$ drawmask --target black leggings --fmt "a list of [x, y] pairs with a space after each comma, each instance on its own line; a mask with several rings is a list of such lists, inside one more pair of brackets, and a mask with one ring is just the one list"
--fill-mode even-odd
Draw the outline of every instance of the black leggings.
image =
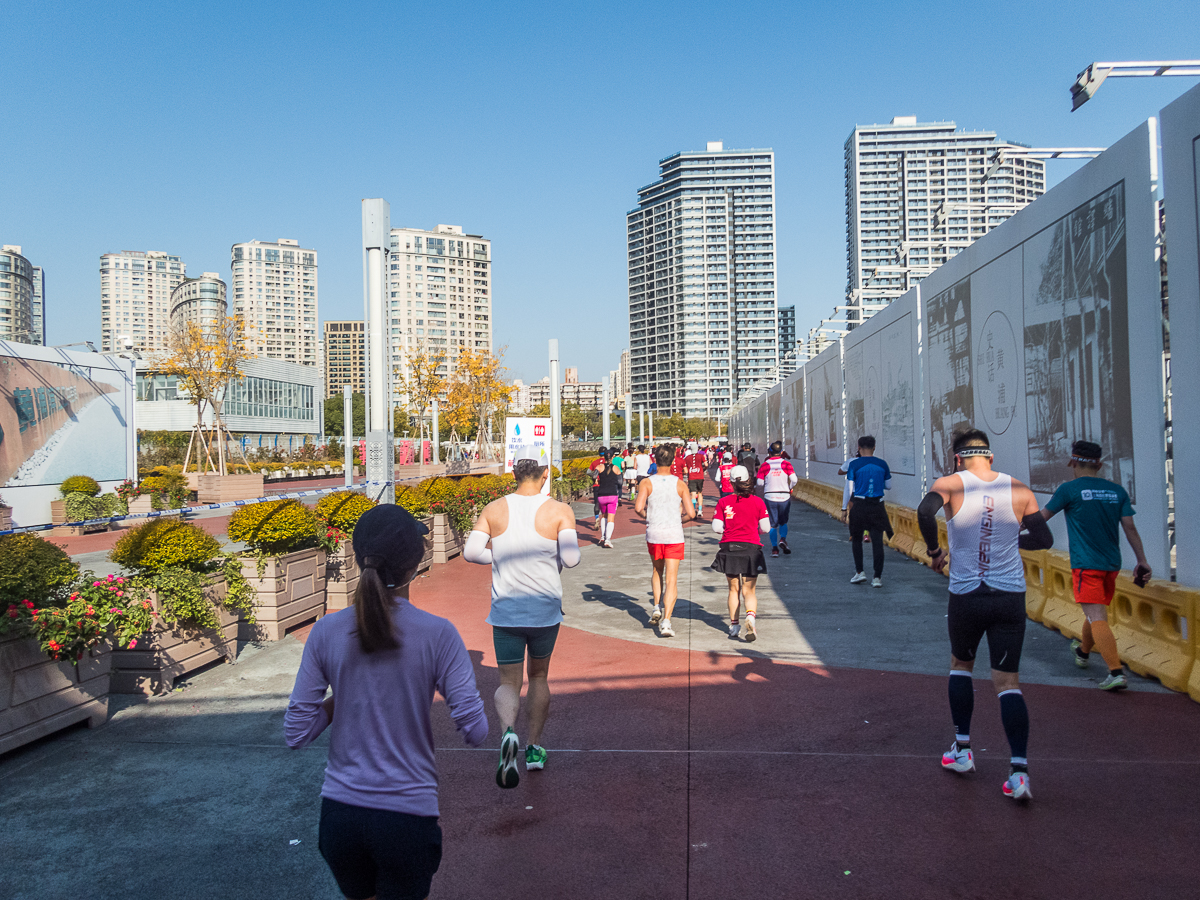
[[875, 510], [868, 506], [869, 501], [854, 499], [848, 516], [853, 556], [856, 572], [862, 572], [864, 567], [863, 536], [865, 528], [871, 537], [874, 577], [881, 579], [884, 565], [884, 554], [885, 548], [883, 540], [884, 529], [875, 520]]

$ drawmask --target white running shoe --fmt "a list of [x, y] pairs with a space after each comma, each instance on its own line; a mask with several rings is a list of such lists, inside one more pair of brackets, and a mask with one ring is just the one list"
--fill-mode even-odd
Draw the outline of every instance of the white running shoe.
[[654, 606], [650, 615], [649, 621], [652, 626], [658, 623], [662, 617], [662, 608], [659, 606]]
[[748, 642], [752, 642], [756, 640], [757, 636], [756, 629], [755, 615], [749, 613], [743, 622], [741, 635], [742, 639]]
[[867, 578], [863, 572], [857, 572], [850, 580], [850, 584], [858, 584], [866, 582]]
[[1015, 800], [1031, 800], [1032, 796], [1029, 778], [1027, 772], [1015, 772], [1009, 776], [1003, 786], [1003, 791], [1004, 795]]
[[883, 585], [881, 578], [876, 577], [872, 579], [871, 586], [874, 588], [881, 588]]
[[675, 633], [669, 619], [663, 619], [659, 625], [659, 633], [661, 637], [674, 637]]
[[729, 635], [731, 638], [735, 638], [738, 636], [740, 629], [739, 623], [735, 621], [730, 624], [729, 629]]
[[975, 771], [975, 765], [973, 759], [973, 754], [970, 748], [960, 749], [955, 741], [948, 752], [943, 753], [941, 763], [943, 768], [959, 773], [963, 773]]

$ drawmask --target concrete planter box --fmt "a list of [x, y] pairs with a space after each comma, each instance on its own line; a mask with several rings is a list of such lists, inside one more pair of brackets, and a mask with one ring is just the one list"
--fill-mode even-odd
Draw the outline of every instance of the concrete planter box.
[[143, 494], [130, 500], [128, 504], [128, 510], [129, 514], [145, 514], [153, 511], [153, 496], [150, 494]]
[[65, 500], [51, 500], [51, 524], [55, 525], [54, 533], [64, 535], [79, 535], [106, 531], [110, 528], [108, 523], [102, 523], [85, 526], [79, 526], [71, 525], [67, 520], [65, 510]]
[[326, 612], [332, 612], [343, 609], [352, 604], [360, 575], [360, 570], [355, 559], [352, 540], [346, 539], [328, 559], [326, 574]]
[[[221, 627], [217, 629], [201, 629], [178, 624], [172, 626], [158, 621], [148, 634], [139, 640], [136, 649], [114, 649], [113, 693], [136, 694], [162, 694], [170, 691], [176, 679], [199, 667], [222, 658], [232, 663], [236, 662], [238, 625], [238, 615], [221, 605], [227, 593], [227, 587], [223, 576], [216, 576], [204, 593], [216, 604]], [[156, 611], [162, 609], [157, 594], [151, 594], [151, 601]]]
[[49, 660], [32, 638], [0, 638], [0, 754], [4, 753], [80, 721], [87, 721], [90, 728], [101, 725], [107, 720], [112, 654], [109, 646], [90, 650], [77, 665]]
[[197, 480], [197, 494], [199, 503], [215, 503], [239, 500], [253, 499], [263, 496], [263, 477], [259, 474], [245, 474], [243, 475], [198, 475]]
[[452, 527], [448, 517], [444, 514], [433, 514], [432, 519], [432, 526], [430, 530], [430, 536], [432, 540], [432, 562], [440, 564], [448, 561], [461, 553], [464, 540]]
[[324, 550], [308, 549], [266, 559], [263, 578], [258, 577], [257, 559], [251, 557], [242, 559], [242, 572], [257, 592], [256, 625], [242, 622], [239, 627], [239, 638], [249, 641], [279, 641], [289, 629], [303, 623], [319, 619], [326, 611], [326, 555]]
[[12, 508], [7, 506], [0, 506], [0, 531], [10, 530], [13, 526], [12, 519]]

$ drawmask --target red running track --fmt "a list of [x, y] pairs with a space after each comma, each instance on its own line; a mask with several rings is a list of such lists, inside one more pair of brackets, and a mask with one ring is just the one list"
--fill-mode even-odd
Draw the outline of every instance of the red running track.
[[[546, 771], [524, 775], [518, 788], [504, 792], [494, 785], [495, 752], [464, 748], [439, 700], [433, 714], [439, 759], [445, 854], [431, 897], [544, 898], [945, 898], [1196, 897], [1200, 796], [1200, 709], [1184, 696], [1143, 693], [1114, 696], [1094, 690], [1029, 685], [1033, 803], [1023, 807], [1001, 796], [1008, 755], [994, 695], [979, 682], [973, 732], [979, 772], [960, 777], [941, 771], [937, 760], [951, 739], [945, 678], [843, 667], [819, 671], [769, 660], [688, 652], [686, 620], [676, 619], [676, 640], [648, 646], [563, 627], [551, 666], [552, 710], [545, 738], [550, 755]], [[491, 697], [498, 682], [488, 625], [489, 569], [455, 560], [414, 584], [413, 602], [456, 623], [472, 655], [498, 743]], [[616, 536], [633, 534], [638, 524], [624, 506]], [[603, 549], [585, 548], [583, 565]]]

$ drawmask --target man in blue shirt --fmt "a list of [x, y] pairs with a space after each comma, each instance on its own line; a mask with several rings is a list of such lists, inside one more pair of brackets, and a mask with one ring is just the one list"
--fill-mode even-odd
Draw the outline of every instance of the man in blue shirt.
[[873, 557], [873, 587], [882, 587], [882, 575], [884, 560], [883, 534], [893, 535], [883, 498], [884, 492], [890, 488], [891, 475], [887, 462], [874, 456], [876, 442], [874, 437], [869, 435], [858, 438], [859, 457], [849, 463], [846, 477], [851, 489], [848, 514], [848, 520], [856, 573], [851, 580], [852, 585], [865, 582], [863, 551], [863, 531], [869, 532]]
[[1066, 514], [1074, 595], [1085, 614], [1080, 640], [1072, 641], [1075, 662], [1081, 668], [1087, 668], [1091, 649], [1097, 648], [1109, 669], [1109, 675], [1099, 685], [1103, 690], [1114, 691], [1125, 689], [1127, 684], [1115, 639], [1107, 620], [1107, 609], [1113, 598], [1117, 574], [1121, 567], [1121, 552], [1118, 526], [1123, 529], [1137, 560], [1134, 572], [1135, 583], [1143, 587], [1153, 573], [1145, 558], [1143, 545], [1133, 520], [1134, 511], [1127, 493], [1121, 485], [1099, 477], [1102, 457], [1101, 445], [1086, 441], [1075, 441], [1068, 465], [1073, 471], [1073, 479], [1060, 485], [1041, 513], [1047, 520], [1061, 510]]

